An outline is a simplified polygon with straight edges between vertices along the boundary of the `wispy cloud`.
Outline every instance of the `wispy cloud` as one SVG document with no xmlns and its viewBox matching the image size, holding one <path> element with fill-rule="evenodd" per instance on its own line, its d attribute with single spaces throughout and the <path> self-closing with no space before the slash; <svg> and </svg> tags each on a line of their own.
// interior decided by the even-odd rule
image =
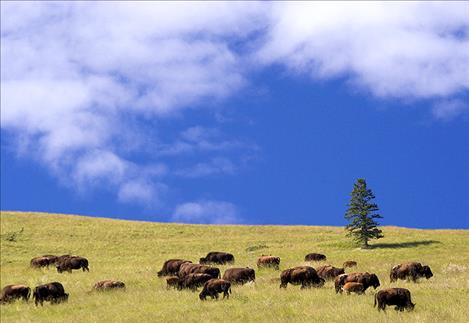
<svg viewBox="0 0 469 323">
<path fill-rule="evenodd" d="M 178 205 L 175 209 L 172 218 L 174 222 L 190 223 L 225 224 L 230 224 L 241 223 L 242 219 L 237 208 L 234 204 L 227 202 L 221 201 L 201 200 L 203 201 L 189 202 Z"/>
<path fill-rule="evenodd" d="M 220 157 L 216 157 L 206 162 L 198 163 L 190 167 L 181 169 L 175 171 L 175 175 L 176 174 L 183 177 L 194 178 L 210 176 L 215 175 L 232 175 L 236 172 L 237 168 L 234 163 L 230 160 L 226 158 Z"/>
<path fill-rule="evenodd" d="M 453 100 L 448 100 L 437 102 L 433 107 L 432 112 L 434 117 L 439 120 L 449 121 L 457 117 L 465 112 L 469 110 L 469 104 L 462 101 L 462 100 L 455 99 Z"/>
<path fill-rule="evenodd" d="M 214 128 L 208 128 L 200 126 L 193 126 L 182 131 L 176 141 L 169 143 L 159 145 L 157 149 L 159 154 L 165 156 L 170 156 L 202 152 L 209 152 L 224 151 L 238 149 L 249 149 L 254 150 L 258 148 L 255 145 L 242 142 L 238 140 L 231 140 L 225 139 L 219 130 Z"/>
</svg>

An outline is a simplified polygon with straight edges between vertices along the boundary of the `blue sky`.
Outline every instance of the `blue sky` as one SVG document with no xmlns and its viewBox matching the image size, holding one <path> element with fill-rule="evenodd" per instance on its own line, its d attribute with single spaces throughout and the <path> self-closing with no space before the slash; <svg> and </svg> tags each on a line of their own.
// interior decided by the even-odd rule
<svg viewBox="0 0 469 323">
<path fill-rule="evenodd" d="M 356 179 L 364 176 L 375 194 L 383 216 L 382 224 L 427 228 L 469 228 L 469 8 L 467 3 L 335 3 L 331 4 L 285 3 L 117 3 L 7 3 L 2 3 L 1 91 L 1 209 L 81 214 L 141 220 L 198 223 L 293 224 L 342 225 L 349 194 Z"/>
</svg>

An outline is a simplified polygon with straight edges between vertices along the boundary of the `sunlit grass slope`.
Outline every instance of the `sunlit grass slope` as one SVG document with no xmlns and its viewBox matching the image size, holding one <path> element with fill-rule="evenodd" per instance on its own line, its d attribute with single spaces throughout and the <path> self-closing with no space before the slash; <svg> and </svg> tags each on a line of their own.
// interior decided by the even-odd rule
<svg viewBox="0 0 469 323">
<path fill-rule="evenodd" d="M 33 286 L 46 282 L 60 281 L 70 295 L 69 303 L 36 308 L 31 301 L 27 304 L 22 302 L 1 306 L 1 322 L 173 322 L 177 321 L 200 322 L 258 322 L 262 321 L 279 322 L 291 321 L 378 322 L 467 322 L 469 293 L 469 230 L 420 230 L 391 227 L 384 227 L 385 238 L 380 240 L 376 248 L 368 250 L 357 249 L 344 236 L 343 228 L 335 227 L 288 226 L 219 226 L 167 224 L 125 221 L 98 218 L 37 213 L 1 212 L 1 286 L 17 283 Z M 400 286 L 410 289 L 416 307 L 413 312 L 397 313 L 390 307 L 385 315 L 373 308 L 373 289 L 369 290 L 365 296 L 336 295 L 331 281 L 322 289 L 300 290 L 298 286 L 290 286 L 285 290 L 279 290 L 279 271 L 269 270 L 258 271 L 255 265 L 257 257 L 264 254 L 281 256 L 281 269 L 303 264 L 304 254 L 318 251 L 327 255 L 328 263 L 339 266 L 346 260 L 357 260 L 359 265 L 356 271 L 376 272 L 382 283 L 381 287 Z M 165 259 L 178 257 L 195 261 L 209 251 L 226 251 L 235 254 L 236 266 L 248 266 L 256 269 L 257 283 L 233 287 L 230 300 L 200 302 L 197 292 L 166 290 L 165 280 L 155 277 Z M 82 255 L 90 260 L 90 272 L 75 271 L 71 274 L 58 274 L 54 268 L 38 270 L 29 268 L 29 260 L 35 256 L 45 254 L 69 254 Z M 435 277 L 416 284 L 408 282 L 389 283 L 389 271 L 393 264 L 415 260 L 431 265 Z M 104 279 L 117 279 L 127 284 L 127 292 L 89 293 L 94 282 Z M 222 271 L 229 266 L 219 266 Z"/>
</svg>

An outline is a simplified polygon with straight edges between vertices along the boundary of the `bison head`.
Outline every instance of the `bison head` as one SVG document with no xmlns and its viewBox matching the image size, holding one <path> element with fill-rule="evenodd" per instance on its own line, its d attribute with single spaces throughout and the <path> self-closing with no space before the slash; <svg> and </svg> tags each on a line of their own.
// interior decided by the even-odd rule
<svg viewBox="0 0 469 323">
<path fill-rule="evenodd" d="M 371 274 L 370 277 L 370 285 L 375 289 L 380 286 L 380 283 L 378 278 L 376 274 Z"/>
<path fill-rule="evenodd" d="M 56 265 L 56 268 L 58 273 L 62 273 L 64 271 L 61 265 L 59 264 L 60 265 Z"/>
<path fill-rule="evenodd" d="M 205 300 L 206 298 L 206 294 L 204 290 L 203 289 L 199 295 L 200 300 Z"/>
<path fill-rule="evenodd" d="M 319 278 L 315 285 L 317 286 L 315 287 L 323 287 L 325 283 L 325 280 L 323 278 Z"/>
<path fill-rule="evenodd" d="M 422 271 L 422 272 L 425 276 L 427 280 L 428 279 L 432 277 L 433 275 L 433 274 L 429 266 L 423 266 Z"/>
<path fill-rule="evenodd" d="M 203 257 L 199 259 L 199 264 L 207 264 L 208 260 L 207 262 L 207 258 Z"/>
</svg>

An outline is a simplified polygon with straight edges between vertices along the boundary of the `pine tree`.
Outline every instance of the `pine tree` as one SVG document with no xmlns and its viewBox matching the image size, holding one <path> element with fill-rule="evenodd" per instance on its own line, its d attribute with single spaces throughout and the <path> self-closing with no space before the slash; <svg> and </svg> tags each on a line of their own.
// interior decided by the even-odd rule
<svg viewBox="0 0 469 323">
<path fill-rule="evenodd" d="M 351 198 L 344 218 L 351 222 L 344 228 L 348 231 L 347 235 L 353 238 L 356 242 L 361 244 L 363 248 L 367 248 L 369 239 L 378 239 L 383 237 L 382 231 L 378 228 L 378 224 L 375 220 L 383 217 L 377 213 L 376 213 L 379 209 L 377 205 L 373 201 L 375 197 L 371 189 L 368 189 L 365 179 L 358 179 L 354 185 L 354 187 L 351 193 Z"/>
</svg>

